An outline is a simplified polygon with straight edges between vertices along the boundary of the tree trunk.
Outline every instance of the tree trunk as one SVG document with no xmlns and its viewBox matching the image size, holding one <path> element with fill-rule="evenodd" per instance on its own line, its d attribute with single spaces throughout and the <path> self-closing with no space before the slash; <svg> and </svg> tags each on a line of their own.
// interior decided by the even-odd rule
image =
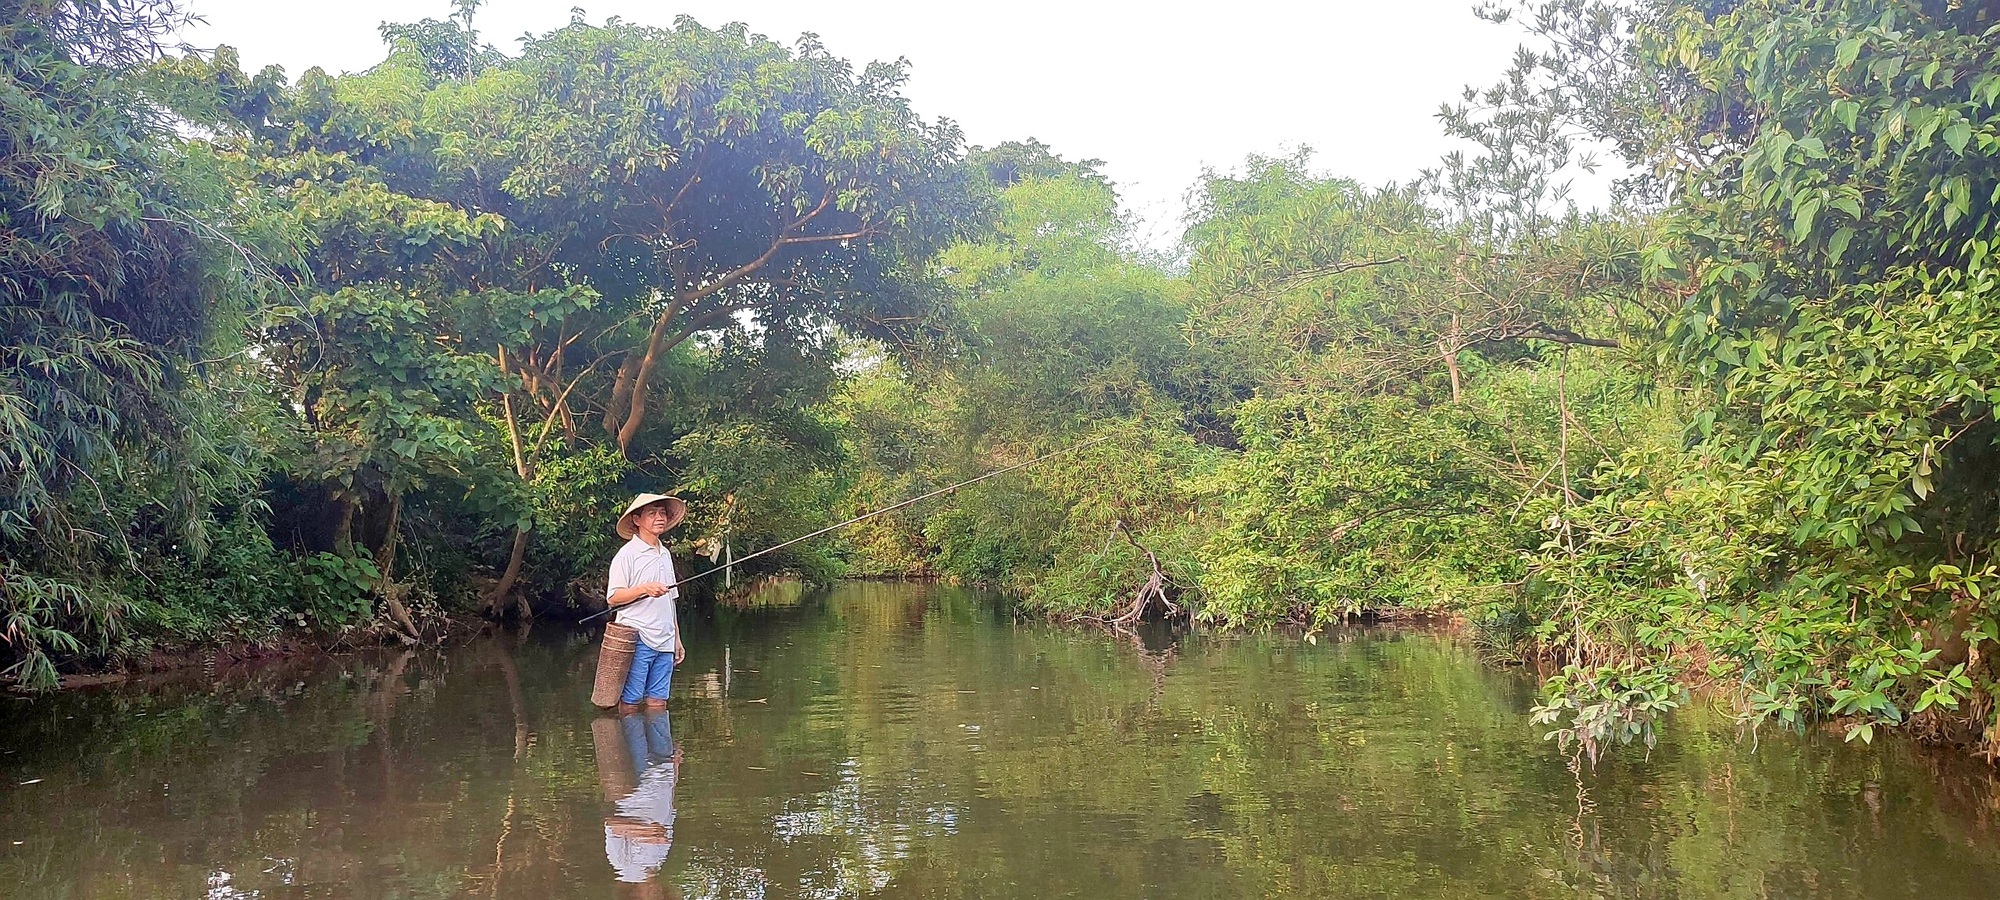
<svg viewBox="0 0 2000 900">
<path fill-rule="evenodd" d="M 618 434 L 624 421 L 624 416 L 627 411 L 633 382 L 640 364 L 640 357 L 636 354 L 628 354 L 621 364 L 615 379 L 611 398 L 605 409 L 602 421 L 602 426 L 606 433 L 614 436 Z"/>
<path fill-rule="evenodd" d="M 528 544 L 529 530 L 517 526 L 513 540 L 509 561 L 500 579 L 488 595 L 485 602 L 486 612 L 489 617 L 500 618 L 504 614 L 507 600 L 514 587 L 521 569 Z M 525 619 L 526 605 L 524 600 L 521 604 Z"/>
<path fill-rule="evenodd" d="M 1454 404 L 1460 402 L 1462 395 L 1462 375 L 1457 357 L 1461 344 L 1460 316 L 1453 314 L 1448 333 L 1437 342 L 1438 347 L 1442 360 L 1448 371 L 1451 390 L 1451 398 Z"/>
<path fill-rule="evenodd" d="M 514 525 L 514 546 L 506 559 L 506 572 L 500 573 L 500 584 L 494 584 L 494 590 L 486 595 L 486 615 L 499 619 L 506 610 L 506 599 L 514 590 L 514 582 L 520 578 L 520 563 L 528 554 L 528 528 Z M 534 466 L 528 465 L 528 453 L 520 437 L 520 418 L 514 417 L 514 391 L 511 386 L 500 397 L 500 410 L 506 414 L 506 438 L 514 450 L 514 475 L 525 484 L 534 480 Z M 506 347 L 503 343 L 497 353 L 500 360 L 500 374 L 510 374 L 506 360 Z M 519 606 L 523 618 L 528 618 L 528 602 L 523 599 Z M 570 394 L 563 392 L 555 401 L 561 409 Z M 542 425 L 542 434 L 548 434 L 548 425 L 555 421 L 553 417 Z M 559 347 L 555 354 L 563 354 Z M 542 444 L 535 442 L 539 451 Z"/>
<path fill-rule="evenodd" d="M 398 547 L 400 517 L 403 501 L 401 490 L 392 486 L 390 497 L 390 511 L 386 534 L 382 547 L 376 555 L 376 560 L 379 570 L 378 591 L 384 592 L 393 582 L 392 572 Z"/>
<path fill-rule="evenodd" d="M 622 454 L 630 458 L 630 446 L 643 422 L 646 411 L 646 396 L 651 376 L 656 367 L 665 342 L 667 326 L 676 315 L 671 304 L 668 310 L 657 319 L 649 335 L 646 351 L 635 370 L 628 398 L 628 411 L 623 423 L 615 433 Z"/>
<path fill-rule="evenodd" d="M 339 505 L 340 512 L 333 538 L 333 548 L 335 553 L 343 557 L 353 557 L 353 527 L 357 512 L 358 505 L 351 496 L 343 492 L 337 492 L 336 501 Z"/>
<path fill-rule="evenodd" d="M 517 525 L 507 566 L 501 578 L 486 599 L 487 615 L 498 619 L 504 611 L 505 603 L 517 580 L 525 554 L 528 540 L 528 528 Z M 511 404 L 511 388 L 501 396 L 503 410 L 517 476 L 524 484 L 532 480 L 533 471 L 528 461 L 518 419 Z M 502 345 L 497 354 L 502 374 L 509 374 L 507 351 Z M 525 615 L 528 606 L 523 601 L 521 607 Z"/>
<path fill-rule="evenodd" d="M 377 558 L 380 575 L 377 592 L 384 600 L 393 623 L 401 629 L 407 639 L 413 641 L 420 638 L 420 632 L 400 598 L 393 580 L 393 571 L 398 545 L 401 511 L 403 504 L 402 490 L 392 484 L 390 510 L 387 534 L 382 549 Z"/>
</svg>

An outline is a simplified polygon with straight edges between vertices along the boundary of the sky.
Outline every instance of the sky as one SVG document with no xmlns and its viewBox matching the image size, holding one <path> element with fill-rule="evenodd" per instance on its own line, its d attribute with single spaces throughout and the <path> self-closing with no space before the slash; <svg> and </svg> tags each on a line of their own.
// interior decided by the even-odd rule
<svg viewBox="0 0 2000 900">
<path fill-rule="evenodd" d="M 1185 194 L 1205 169 L 1234 170 L 1251 154 L 1281 155 L 1309 146 L 1317 170 L 1373 184 L 1412 180 L 1452 148 L 1434 115 L 1469 84 L 1484 86 L 1500 78 L 1523 35 L 1517 28 L 1477 20 L 1470 0 L 1337 0 L 1201 4 L 1199 15 L 1170 4 L 1035 0 L 974 4 L 862 0 L 843 4 L 762 0 L 647 2 L 643 0 L 490 0 L 473 21 L 483 40 L 510 54 L 519 52 L 518 37 L 563 27 L 579 4 L 594 24 L 608 17 L 663 27 L 685 14 L 711 28 L 733 21 L 791 46 L 802 32 L 816 33 L 830 52 L 855 64 L 904 58 L 911 64 L 905 92 L 921 116 L 955 120 L 975 146 L 1036 137 L 1068 159 L 1102 159 L 1146 245 L 1163 248 L 1179 237 Z M 380 23 L 444 17 L 452 11 L 447 0 L 347 0 L 337 3 L 275 3 L 268 0 L 187 0 L 189 11 L 205 20 L 180 36 L 195 47 L 235 46 L 247 71 L 275 62 L 294 78 L 315 64 L 333 73 L 364 70 L 383 58 Z M 1606 193 L 1601 185 L 1578 185 L 1577 196 L 1591 206 Z"/>
</svg>

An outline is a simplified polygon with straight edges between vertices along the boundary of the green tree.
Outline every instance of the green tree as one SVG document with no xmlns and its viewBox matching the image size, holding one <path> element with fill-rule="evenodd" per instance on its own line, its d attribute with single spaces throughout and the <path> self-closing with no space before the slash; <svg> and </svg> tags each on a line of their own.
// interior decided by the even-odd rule
<svg viewBox="0 0 2000 900">
<path fill-rule="evenodd" d="M 530 557 L 530 530 L 564 526 L 534 512 L 543 467 L 592 443 L 590 420 L 638 467 L 677 470 L 681 488 L 714 495 L 738 529 L 782 528 L 827 499 L 822 490 L 753 503 L 754 489 L 722 484 L 751 474 L 715 455 L 756 433 L 776 459 L 806 467 L 773 490 L 803 489 L 831 456 L 802 451 L 828 441 L 799 411 L 825 392 L 837 330 L 905 343 L 923 340 L 936 302 L 923 260 L 971 207 L 955 129 L 918 120 L 899 95 L 900 69 L 874 65 L 858 75 L 808 37 L 795 53 L 735 26 L 712 31 L 684 18 L 671 29 L 581 22 L 529 42 L 520 59 L 501 58 L 479 43 L 466 6 L 458 19 L 384 28 L 390 58 L 369 72 L 333 79 L 314 69 L 266 103 L 232 102 L 234 86 L 258 82 L 230 70 L 228 58 L 182 61 L 177 73 L 192 98 L 186 115 L 225 126 L 225 146 L 245 154 L 261 186 L 284 197 L 310 248 L 297 275 L 314 285 L 296 325 L 280 333 L 279 369 L 314 434 L 298 474 L 331 487 L 340 523 L 352 523 L 364 503 L 388 509 L 390 523 L 372 517 L 381 550 L 393 548 L 403 493 L 426 484 L 453 484 L 480 523 L 505 523 L 514 534 L 497 582 L 485 590 L 488 611 L 502 612 Z"/>
<path fill-rule="evenodd" d="M 140 609 L 143 570 L 163 552 L 198 560 L 220 534 L 218 519 L 250 513 L 241 500 L 262 469 L 250 432 L 263 421 L 263 395 L 248 378 L 241 335 L 258 290 L 245 273 L 240 248 L 253 242 L 257 204 L 234 195 L 212 155 L 180 141 L 142 96 L 142 73 L 182 15 L 173 3 L 122 0 L 85 3 L 22 0 L 0 4 L 0 237 L 0 558 L 0 676 L 46 688 L 54 683 L 57 657 L 105 650 Z"/>
<path fill-rule="evenodd" d="M 444 148 L 447 178 L 521 229 L 548 236 L 548 261 L 592 285 L 629 325 L 603 338 L 623 359 L 596 399 L 606 428 L 629 456 L 654 404 L 657 371 L 668 353 L 694 335 L 722 330 L 745 315 L 766 326 L 829 324 L 884 338 L 917 334 L 932 296 L 922 280 L 924 259 L 955 232 L 954 215 L 965 203 L 959 137 L 953 126 L 921 122 L 897 92 L 905 76 L 897 65 L 874 64 L 857 74 L 808 36 L 795 54 L 736 25 L 711 31 L 684 17 L 671 29 L 576 24 L 527 43 L 522 60 L 473 84 L 449 117 L 463 137 Z"/>
</svg>

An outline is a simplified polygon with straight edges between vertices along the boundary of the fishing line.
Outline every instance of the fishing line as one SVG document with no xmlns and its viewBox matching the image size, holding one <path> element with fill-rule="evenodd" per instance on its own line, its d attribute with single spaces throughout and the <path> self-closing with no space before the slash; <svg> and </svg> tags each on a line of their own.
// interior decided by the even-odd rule
<svg viewBox="0 0 2000 900">
<path fill-rule="evenodd" d="M 1000 475 L 1032 465 L 1064 453 L 1108 440 L 1114 435 L 1106 435 L 1052 451 L 1029 460 L 989 472 L 847 520 L 736 559 L 729 563 L 681 579 L 667 586 L 669 590 L 796 544 L 828 533 Z M 587 622 L 615 611 L 618 607 L 611 607 L 585 617 L 580 622 Z"/>
</svg>

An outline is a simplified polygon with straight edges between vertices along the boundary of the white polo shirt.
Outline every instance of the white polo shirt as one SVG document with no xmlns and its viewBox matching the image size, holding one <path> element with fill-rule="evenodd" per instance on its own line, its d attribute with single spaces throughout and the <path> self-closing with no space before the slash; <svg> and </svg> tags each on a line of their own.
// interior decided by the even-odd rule
<svg viewBox="0 0 2000 900">
<path fill-rule="evenodd" d="M 619 590 L 651 581 L 672 585 L 678 580 L 670 553 L 662 546 L 654 546 L 635 536 L 617 552 L 609 568 L 606 597 Z M 618 608 L 614 621 L 637 630 L 642 641 L 654 651 L 672 652 L 675 646 L 678 628 L 675 602 L 680 594 L 678 587 L 670 587 L 665 594 L 641 599 Z"/>
</svg>

